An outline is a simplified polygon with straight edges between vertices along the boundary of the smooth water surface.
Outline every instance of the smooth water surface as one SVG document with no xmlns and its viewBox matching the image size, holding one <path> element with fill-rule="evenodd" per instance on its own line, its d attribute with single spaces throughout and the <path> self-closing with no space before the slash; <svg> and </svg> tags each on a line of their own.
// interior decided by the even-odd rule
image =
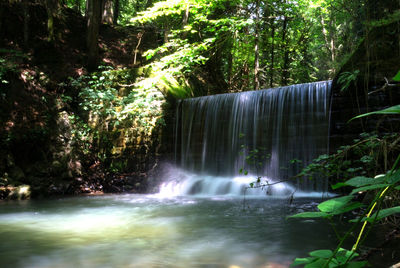
<svg viewBox="0 0 400 268">
<path fill-rule="evenodd" d="M 311 209 L 317 205 L 313 200 L 297 199 L 291 204 L 285 199 L 251 199 L 244 202 L 242 198 L 229 198 L 225 197 L 205 198 L 183 197 L 165 198 L 155 195 L 111 195 L 58 199 L 60 200 L 8 202 L 0 203 L 0 258 L 2 267 L 236 267 L 264 267 L 269 264 L 276 263 L 287 266 L 296 257 L 304 257 L 309 250 L 333 247 L 331 229 L 323 222 L 307 219 L 286 219 L 287 215 Z"/>
</svg>

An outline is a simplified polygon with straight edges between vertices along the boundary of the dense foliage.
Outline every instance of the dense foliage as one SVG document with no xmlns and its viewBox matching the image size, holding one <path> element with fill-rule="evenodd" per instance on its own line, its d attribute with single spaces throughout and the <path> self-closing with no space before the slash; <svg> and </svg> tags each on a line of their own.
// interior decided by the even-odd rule
<svg viewBox="0 0 400 268">
<path fill-rule="evenodd" d="M 153 88 L 140 87 L 135 81 L 138 74 L 130 69 L 120 69 L 114 70 L 103 66 L 98 72 L 82 76 L 77 79 L 70 78 L 68 85 L 79 91 L 77 98 L 80 107 L 79 113 L 69 115 L 69 119 L 73 121 L 72 135 L 75 151 L 87 154 L 99 160 L 115 171 L 120 171 L 126 169 L 127 163 L 113 162 L 113 159 L 123 153 L 130 153 L 135 150 L 134 146 L 145 143 L 151 146 L 154 129 L 163 125 L 162 110 L 165 101 L 161 93 Z M 66 95 L 64 99 L 67 103 L 71 103 L 75 100 Z"/>
<path fill-rule="evenodd" d="M 157 48 L 148 50 L 144 55 L 152 63 L 149 65 L 156 77 L 172 87 L 157 87 L 178 97 L 196 96 L 226 92 L 233 92 L 272 87 L 298 83 L 331 79 L 335 76 L 341 66 L 365 37 L 369 28 L 383 22 L 394 21 L 399 14 L 388 9 L 383 15 L 378 12 L 386 3 L 379 4 L 374 1 L 334 1 L 330 0 L 266 1 L 237 0 L 233 1 L 219 0 L 212 1 L 206 0 L 199 1 L 185 0 L 163 1 L 141 0 L 102 0 L 100 17 L 102 23 L 140 26 L 142 35 L 148 27 L 155 29 L 158 34 L 159 44 Z M 79 11 L 87 17 L 93 16 L 91 1 L 79 0 L 62 1 L 67 6 Z M 89 59 L 89 68 L 97 63 L 90 57 L 98 57 L 95 43 L 90 43 L 88 37 Z M 95 33 L 97 25 L 93 29 L 90 23 L 88 34 Z M 60 14 L 53 9 L 53 14 Z"/>
<path fill-rule="evenodd" d="M 345 1 L 297 1 L 293 2 L 281 1 L 189 1 L 178 0 L 174 1 L 161 1 L 132 19 L 133 24 L 150 24 L 161 29 L 164 39 L 164 44 L 158 48 L 147 52 L 147 58 L 157 57 L 156 70 L 169 70 L 173 75 L 182 76 L 190 80 L 201 79 L 207 72 L 207 78 L 218 85 L 217 92 L 247 90 L 328 79 L 333 77 L 342 61 L 354 50 L 366 29 L 366 24 L 359 21 L 366 13 L 366 4 L 354 0 L 349 4 Z M 200 91 L 194 88 L 188 95 L 202 95 L 214 92 Z"/>
<path fill-rule="evenodd" d="M 352 146 L 345 147 L 332 156 L 325 156 L 318 159 L 304 170 L 303 175 L 318 167 L 321 171 L 325 165 L 328 172 L 332 171 L 344 178 L 352 178 L 345 181 L 336 183 L 331 187 L 335 190 L 343 187 L 350 188 L 349 194 L 328 200 L 319 204 L 317 212 L 304 212 L 291 216 L 291 218 L 325 218 L 331 221 L 335 216 L 347 214 L 353 224 L 349 230 L 342 235 L 337 231 L 338 247 L 333 251 L 328 249 L 318 250 L 309 253 L 310 257 L 296 259 L 292 266 L 305 265 L 304 267 L 365 267 L 368 262 L 357 260 L 359 248 L 374 225 L 385 220 L 391 222 L 394 226 L 398 225 L 396 214 L 400 213 L 398 194 L 400 189 L 400 155 L 396 154 L 394 159 L 390 159 L 391 150 L 398 152 L 399 135 L 394 135 L 378 140 L 376 135 L 357 142 Z M 363 155 L 359 161 L 368 167 L 368 163 L 374 163 L 368 168 L 352 168 L 350 160 L 342 161 L 342 165 L 335 160 L 342 155 L 350 152 L 354 151 Z M 365 114 L 359 117 L 377 114 L 400 114 L 400 106 L 398 105 L 379 111 Z M 351 250 L 343 249 L 343 244 L 351 239 L 355 242 Z M 385 146 L 380 153 L 380 158 L 377 147 Z M 343 173 L 340 169 L 344 167 L 348 173 Z M 355 172 L 362 175 L 353 178 Z M 322 158 L 325 163 L 322 167 L 320 163 Z M 360 194 L 365 197 L 359 202 Z M 388 168 L 388 161 L 394 164 Z M 388 142 L 392 137 L 396 138 Z M 379 163 L 379 159 L 384 163 Z M 351 216 L 350 212 L 355 212 Z M 366 228 L 368 223 L 370 227 Z"/>
</svg>

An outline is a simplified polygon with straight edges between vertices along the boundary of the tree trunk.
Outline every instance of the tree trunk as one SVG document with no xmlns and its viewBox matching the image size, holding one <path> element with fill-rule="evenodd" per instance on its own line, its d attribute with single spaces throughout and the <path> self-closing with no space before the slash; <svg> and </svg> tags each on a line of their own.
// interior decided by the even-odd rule
<svg viewBox="0 0 400 268">
<path fill-rule="evenodd" d="M 333 40 L 332 39 L 332 33 L 329 31 L 331 30 L 328 24 L 327 26 L 324 18 L 322 14 L 321 13 L 320 20 L 321 18 L 322 31 L 324 38 L 325 42 L 325 46 L 330 56 L 331 63 L 328 65 L 332 66 L 330 71 L 333 75 L 334 71 L 334 67 L 335 55 L 334 47 L 335 45 Z"/>
<path fill-rule="evenodd" d="M 113 0 L 103 0 L 102 11 L 102 23 L 109 24 L 111 25 L 114 24 L 114 13 L 113 4 Z"/>
<path fill-rule="evenodd" d="M 98 47 L 98 39 L 100 22 L 101 12 L 101 1 L 95 0 L 88 0 L 88 5 L 90 8 L 88 9 L 87 30 L 87 38 L 88 60 L 88 71 L 92 71 L 96 69 L 98 65 L 99 48 Z"/>
<path fill-rule="evenodd" d="M 118 24 L 118 20 L 120 11 L 120 1 L 118 0 L 114 0 L 114 16 L 113 20 L 114 24 Z"/>
<path fill-rule="evenodd" d="M 23 31 L 24 40 L 24 44 L 27 48 L 28 47 L 29 41 L 29 22 L 30 18 L 29 7 L 29 0 L 24 0 L 23 3 L 24 24 Z"/>
<path fill-rule="evenodd" d="M 164 24 L 163 22 L 163 27 L 162 27 L 164 32 L 163 35 L 163 40 L 164 44 L 169 42 L 169 37 L 170 29 L 167 19 Z"/>
<path fill-rule="evenodd" d="M 58 0 L 46 0 L 46 8 L 48 19 L 47 23 L 48 33 L 48 41 L 50 42 L 54 42 L 55 38 L 54 27 L 54 17 L 56 12 L 58 8 Z"/>
<path fill-rule="evenodd" d="M 80 13 L 81 11 L 81 7 L 80 2 L 82 1 L 78 0 L 75 0 L 74 5 L 74 9 Z"/>
<path fill-rule="evenodd" d="M 0 7 L 0 38 L 2 38 L 2 22 L 3 18 L 4 8 L 1 4 Z M 25 18 L 25 15 L 24 16 Z"/>
<path fill-rule="evenodd" d="M 206 67 L 209 75 L 209 79 L 211 84 L 215 85 L 216 89 L 215 87 L 213 94 L 225 93 L 227 90 L 228 85 L 227 84 L 224 78 L 224 75 L 222 71 L 222 50 L 217 45 L 213 50 L 212 57 L 211 55 L 209 59 L 206 63 Z"/>
<path fill-rule="evenodd" d="M 182 24 L 182 29 L 184 29 L 188 22 L 189 16 L 189 12 L 190 4 L 188 3 L 186 7 L 185 11 L 183 15 Z M 182 39 L 186 39 L 187 35 L 187 32 L 184 31 L 182 35 Z"/>
<path fill-rule="evenodd" d="M 183 28 L 187 25 L 189 16 L 189 12 L 190 4 L 188 3 L 185 10 L 182 21 Z"/>
<path fill-rule="evenodd" d="M 336 67 L 335 69 L 336 61 L 336 47 L 335 32 L 334 25 L 336 25 L 335 18 L 331 7 L 330 12 L 329 28 L 330 36 L 330 48 L 331 52 L 332 68 L 332 77 L 336 72 Z"/>
<path fill-rule="evenodd" d="M 135 66 L 137 63 L 137 55 L 139 52 L 139 50 L 138 49 L 141 43 L 144 33 L 144 30 L 143 32 L 139 32 L 137 35 L 137 41 L 138 39 L 137 43 L 134 53 L 134 60 L 133 65 Z"/>
<path fill-rule="evenodd" d="M 284 86 L 288 85 L 289 75 L 289 66 L 290 60 L 289 55 L 290 53 L 287 47 L 286 48 L 284 52 L 284 59 L 282 75 L 282 85 Z"/>
<path fill-rule="evenodd" d="M 260 88 L 259 69 L 259 40 L 260 24 L 260 20 L 259 16 L 260 10 L 260 0 L 256 0 L 256 13 L 255 30 L 255 34 L 254 53 L 254 58 L 255 56 L 254 65 L 254 90 L 259 90 Z"/>
<path fill-rule="evenodd" d="M 91 0 L 86 0 L 85 13 L 85 18 L 88 19 L 89 17 L 89 10 L 91 10 L 91 6 L 93 1 Z"/>
<path fill-rule="evenodd" d="M 282 32 L 282 51 L 284 55 L 283 63 L 281 69 L 282 70 L 281 85 L 287 85 L 288 75 L 288 68 L 289 54 L 287 40 L 287 28 L 288 18 L 285 16 L 284 18 Z"/>
<path fill-rule="evenodd" d="M 228 53 L 228 63 L 227 61 L 228 66 L 227 74 L 227 78 L 229 90 L 232 90 L 233 76 L 233 51 L 234 47 L 233 46 L 233 42 L 230 42 L 229 49 L 230 53 Z"/>
<path fill-rule="evenodd" d="M 274 45 L 275 31 L 274 18 L 272 18 L 271 21 L 271 41 L 272 39 L 270 53 L 271 54 L 270 71 L 270 83 L 269 83 L 271 88 L 273 87 L 274 75 L 274 48 L 275 50 Z"/>
</svg>

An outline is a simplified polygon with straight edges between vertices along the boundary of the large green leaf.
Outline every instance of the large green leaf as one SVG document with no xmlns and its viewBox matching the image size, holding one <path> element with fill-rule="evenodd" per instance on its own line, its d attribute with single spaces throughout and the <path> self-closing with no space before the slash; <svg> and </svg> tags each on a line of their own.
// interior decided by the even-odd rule
<svg viewBox="0 0 400 268">
<path fill-rule="evenodd" d="M 346 181 L 345 184 L 349 186 L 358 187 L 369 185 L 373 183 L 374 183 L 374 178 L 367 177 L 361 176 L 357 176 L 359 177 L 355 177 Z"/>
<path fill-rule="evenodd" d="M 393 76 L 393 80 L 399 82 L 400 80 L 400 69 L 399 71 L 395 76 L 394 78 Z"/>
<path fill-rule="evenodd" d="M 306 258 L 296 258 L 292 264 L 290 265 L 291 267 L 300 265 L 304 265 L 312 262 L 316 260 L 318 258 L 312 257 L 308 257 Z"/>
<path fill-rule="evenodd" d="M 378 180 L 373 178 L 361 176 L 356 176 L 358 177 L 355 177 L 346 181 L 347 182 L 340 182 L 332 186 L 333 191 L 334 190 L 340 188 L 344 186 L 347 186 L 360 187 L 376 183 Z M 379 182 L 384 181 L 380 177 Z"/>
<path fill-rule="evenodd" d="M 361 207 L 364 206 L 362 203 L 358 202 L 351 202 L 333 212 L 331 213 L 334 215 L 342 214 Z"/>
<path fill-rule="evenodd" d="M 318 218 L 325 217 L 329 216 L 329 214 L 322 212 L 303 212 L 287 217 L 290 218 Z"/>
<path fill-rule="evenodd" d="M 304 266 L 304 268 L 318 268 L 325 267 L 325 266 L 328 261 L 329 260 L 323 259 L 317 259 L 316 261 L 309 263 Z"/>
<path fill-rule="evenodd" d="M 342 197 L 336 198 L 325 201 L 319 204 L 318 207 L 322 212 L 327 213 L 335 213 L 341 209 L 342 208 L 349 204 L 353 197 L 351 196 L 344 196 Z"/>
<path fill-rule="evenodd" d="M 335 190 L 342 187 L 347 186 L 349 186 L 347 184 L 343 182 L 338 182 L 340 183 L 337 183 L 331 186 L 332 189 Z"/>
<path fill-rule="evenodd" d="M 391 184 L 374 184 L 370 185 L 361 187 L 355 189 L 350 193 L 351 195 L 356 193 L 358 192 L 371 190 L 384 188 L 390 185 Z"/>
<path fill-rule="evenodd" d="M 400 169 L 396 170 L 389 175 L 386 175 L 387 179 L 386 180 L 387 183 L 394 184 L 400 181 Z"/>
<path fill-rule="evenodd" d="M 332 250 L 327 250 L 324 249 L 320 250 L 316 250 L 309 253 L 310 256 L 315 257 L 322 258 L 326 258 L 326 259 L 330 258 L 333 254 Z"/>
<path fill-rule="evenodd" d="M 346 196 L 342 197 L 328 200 L 318 205 L 318 208 L 322 211 L 318 212 L 304 212 L 293 215 L 287 218 L 325 218 L 344 213 L 359 208 L 363 206 L 363 204 L 356 202 L 350 202 L 353 196 Z"/>
<path fill-rule="evenodd" d="M 351 120 L 355 119 L 368 116 L 370 115 L 383 114 L 400 114 L 400 105 L 397 105 L 381 110 L 368 113 L 362 114 L 358 116 L 354 117 L 348 121 L 353 121 Z"/>
<path fill-rule="evenodd" d="M 385 209 L 383 209 L 374 213 L 370 218 L 366 219 L 364 217 L 363 221 L 366 220 L 367 220 L 370 222 L 374 221 L 375 220 L 375 216 L 377 221 L 378 220 L 380 220 L 391 215 L 395 214 L 400 213 L 400 206 L 396 206 L 398 207 L 393 207 Z M 376 217 L 376 215 L 378 212 L 378 216 Z"/>
</svg>

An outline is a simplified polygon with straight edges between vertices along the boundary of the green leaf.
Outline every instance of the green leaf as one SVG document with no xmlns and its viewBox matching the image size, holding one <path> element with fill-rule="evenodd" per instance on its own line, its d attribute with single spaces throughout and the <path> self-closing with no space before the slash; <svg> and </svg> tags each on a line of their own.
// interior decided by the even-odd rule
<svg viewBox="0 0 400 268">
<path fill-rule="evenodd" d="M 375 159 L 373 157 L 368 155 L 365 155 L 361 157 L 360 161 L 363 163 L 373 163 L 371 162 Z"/>
<path fill-rule="evenodd" d="M 385 209 L 383 209 L 374 213 L 371 217 L 367 219 L 370 223 L 371 222 L 375 220 L 375 216 L 377 221 L 378 220 L 380 220 L 391 215 L 395 214 L 400 213 L 400 206 L 396 206 L 398 207 L 393 207 Z M 376 215 L 378 212 L 378 216 L 376 217 Z M 364 219 L 363 220 L 364 222 Z"/>
<path fill-rule="evenodd" d="M 374 179 L 372 178 L 362 176 L 358 176 L 346 181 L 345 184 L 349 186 L 359 187 L 369 185 L 373 183 L 374 181 Z"/>
<path fill-rule="evenodd" d="M 398 186 L 394 188 L 397 190 L 400 190 L 400 186 Z"/>
<path fill-rule="evenodd" d="M 400 69 L 397 74 L 392 78 L 393 80 L 399 82 L 400 80 Z"/>
<path fill-rule="evenodd" d="M 370 185 L 362 187 L 357 188 L 353 190 L 350 194 L 352 195 L 358 192 L 371 190 L 383 188 L 388 186 L 391 184 L 372 184 L 374 185 Z"/>
<path fill-rule="evenodd" d="M 337 253 L 336 256 L 336 258 L 340 264 L 341 264 L 345 263 L 358 256 L 359 254 L 355 252 L 342 248 L 340 248 Z"/>
<path fill-rule="evenodd" d="M 351 201 L 353 197 L 351 196 L 345 196 L 337 198 L 336 198 L 325 201 L 319 204 L 318 207 L 322 212 L 329 213 L 334 213 L 338 211 L 338 210 L 346 205 Z"/>
<path fill-rule="evenodd" d="M 397 170 L 389 175 L 386 175 L 387 178 L 385 182 L 392 184 L 394 184 L 400 181 L 400 169 Z"/>
<path fill-rule="evenodd" d="M 357 209 L 365 205 L 361 204 L 363 203 L 357 202 L 353 202 L 351 203 L 350 203 L 339 209 L 332 213 L 334 215 L 342 214 L 348 212 L 352 210 Z"/>
<path fill-rule="evenodd" d="M 322 212 L 304 212 L 289 216 L 288 218 L 318 218 L 325 217 L 329 216 L 329 214 Z"/>
<path fill-rule="evenodd" d="M 333 254 L 334 253 L 330 250 L 326 250 L 322 249 L 324 250 L 316 250 L 309 253 L 310 256 L 315 257 L 322 258 L 326 258 L 326 259 L 331 257 Z"/>
<path fill-rule="evenodd" d="M 328 260 L 322 259 L 318 259 L 315 261 L 305 265 L 304 268 L 318 268 L 325 267 L 326 263 L 328 262 Z"/>
<path fill-rule="evenodd" d="M 385 109 L 373 112 L 362 114 L 358 116 L 354 117 L 353 118 L 349 120 L 349 122 L 355 119 L 371 115 L 382 114 L 400 114 L 400 105 L 396 105 Z"/>
<path fill-rule="evenodd" d="M 312 262 L 316 260 L 316 258 L 314 257 L 308 257 L 306 258 L 296 258 L 294 261 L 291 265 L 291 267 L 300 265 L 304 265 Z"/>
<path fill-rule="evenodd" d="M 334 190 L 345 186 L 349 186 L 347 184 L 343 182 L 340 182 L 336 184 L 331 186 L 331 188 Z"/>
</svg>

